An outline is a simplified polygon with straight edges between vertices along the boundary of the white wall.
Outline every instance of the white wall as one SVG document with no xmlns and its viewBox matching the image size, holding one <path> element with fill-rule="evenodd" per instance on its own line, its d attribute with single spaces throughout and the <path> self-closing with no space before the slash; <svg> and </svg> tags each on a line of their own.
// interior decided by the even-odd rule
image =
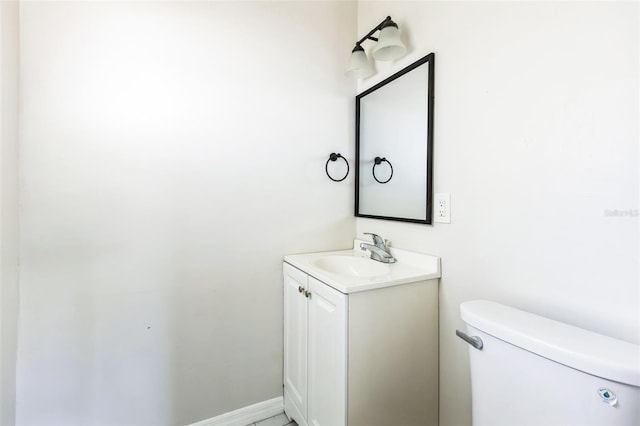
<svg viewBox="0 0 640 426">
<path fill-rule="evenodd" d="M 640 343 L 639 258 L 638 217 L 605 216 L 607 210 L 639 209 L 638 89 L 639 79 L 638 3 L 603 2 L 360 2 L 358 8 L 358 34 L 364 34 L 389 14 L 400 25 L 411 49 L 409 55 L 359 86 L 363 89 L 428 53 L 435 52 L 435 117 L 434 134 L 435 192 L 451 192 L 452 224 L 429 226 L 357 219 L 357 232 L 377 232 L 397 246 L 442 256 L 442 274 L 440 303 L 441 426 L 470 425 L 468 345 L 453 335 L 456 328 L 464 328 L 457 309 L 462 301 L 480 298 L 490 299 L 631 342 Z"/>
<path fill-rule="evenodd" d="M 21 319 L 18 376 L 18 424 L 185 424 L 282 395 L 282 255 L 289 253 L 349 247 L 354 231 L 352 178 L 334 184 L 325 175 L 324 166 L 330 152 L 338 151 L 352 159 L 354 83 L 342 75 L 355 34 L 356 6 L 347 2 L 23 2 L 21 11 L 22 145 Z"/>
<path fill-rule="evenodd" d="M 19 305 L 18 298 L 18 254 L 19 204 L 18 189 L 19 93 L 18 89 L 19 47 L 19 31 L 18 27 L 19 9 L 17 1 L 1 1 L 0 6 L 0 424 L 9 426 L 15 423 L 15 397 L 18 314 Z"/>
</svg>

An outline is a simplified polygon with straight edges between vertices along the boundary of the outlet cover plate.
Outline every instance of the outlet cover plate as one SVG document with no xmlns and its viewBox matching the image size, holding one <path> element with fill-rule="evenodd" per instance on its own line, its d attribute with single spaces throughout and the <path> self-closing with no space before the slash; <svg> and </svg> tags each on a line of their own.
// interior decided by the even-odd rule
<svg viewBox="0 0 640 426">
<path fill-rule="evenodd" d="M 436 193 L 434 197 L 434 223 L 451 223 L 451 219 L 450 216 L 451 212 L 450 197 L 450 193 Z"/>
</svg>

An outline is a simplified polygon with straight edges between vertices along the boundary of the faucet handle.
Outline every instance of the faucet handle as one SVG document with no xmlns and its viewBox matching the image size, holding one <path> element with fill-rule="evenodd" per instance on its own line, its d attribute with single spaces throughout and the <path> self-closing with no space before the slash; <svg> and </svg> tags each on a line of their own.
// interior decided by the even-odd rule
<svg viewBox="0 0 640 426">
<path fill-rule="evenodd" d="M 386 242 L 383 238 L 378 235 L 374 233 L 364 232 L 363 234 L 367 235 L 371 235 L 373 239 L 374 245 L 381 248 L 386 249 Z"/>
</svg>

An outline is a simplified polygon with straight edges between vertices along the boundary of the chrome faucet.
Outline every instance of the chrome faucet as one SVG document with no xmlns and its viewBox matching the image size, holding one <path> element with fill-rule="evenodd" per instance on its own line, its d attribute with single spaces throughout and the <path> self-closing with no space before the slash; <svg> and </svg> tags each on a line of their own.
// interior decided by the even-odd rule
<svg viewBox="0 0 640 426">
<path fill-rule="evenodd" d="M 390 254 L 386 246 L 386 242 L 383 238 L 376 234 L 372 233 L 363 233 L 366 235 L 371 235 L 373 239 L 374 244 L 362 243 L 360 245 L 360 249 L 364 251 L 369 250 L 371 254 L 370 257 L 373 260 L 378 261 L 384 263 L 395 263 L 396 259 Z"/>
</svg>

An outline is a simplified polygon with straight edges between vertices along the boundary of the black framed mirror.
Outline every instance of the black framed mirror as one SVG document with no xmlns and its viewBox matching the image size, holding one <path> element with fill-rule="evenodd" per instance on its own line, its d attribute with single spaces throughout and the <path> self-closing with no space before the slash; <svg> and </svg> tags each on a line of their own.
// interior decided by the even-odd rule
<svg viewBox="0 0 640 426">
<path fill-rule="evenodd" d="M 432 224 L 433 187 L 432 183 L 433 169 L 434 54 L 431 53 L 356 96 L 356 156 L 355 179 L 355 216 L 417 223 Z"/>
</svg>

